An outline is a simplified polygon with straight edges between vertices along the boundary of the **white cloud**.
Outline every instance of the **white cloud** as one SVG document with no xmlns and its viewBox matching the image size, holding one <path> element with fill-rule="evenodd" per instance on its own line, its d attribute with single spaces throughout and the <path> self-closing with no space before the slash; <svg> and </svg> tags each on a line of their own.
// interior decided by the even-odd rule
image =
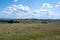
<svg viewBox="0 0 60 40">
<path fill-rule="evenodd" d="M 37 10 L 34 10 L 34 14 L 36 18 L 41 19 L 46 18 L 46 20 L 49 16 L 48 10 L 46 9 L 41 9 Z"/>
<path fill-rule="evenodd" d="M 60 7 L 60 2 L 59 2 L 54 6 L 56 7 Z"/>
<path fill-rule="evenodd" d="M 56 8 L 54 7 L 50 8 L 52 9 L 40 8 L 40 10 L 35 10 L 35 12 L 34 12 L 36 17 L 39 18 L 44 19 L 42 18 L 49 19 L 47 18 L 54 19 L 59 19 L 60 15 L 60 13 L 55 13 L 55 11 L 51 10 Z"/>
<path fill-rule="evenodd" d="M 48 3 L 45 3 L 41 6 L 43 7 L 52 8 L 53 6 L 52 5 Z"/>
<path fill-rule="evenodd" d="M 29 7 L 22 4 L 18 4 L 20 5 L 16 5 L 8 6 L 7 9 L 6 7 L 4 11 L 1 12 L 6 15 L 5 16 L 5 17 L 10 16 L 8 17 L 17 18 L 25 18 L 32 17 L 28 15 L 32 12 L 31 11 Z"/>
<path fill-rule="evenodd" d="M 19 0 L 14 0 L 12 1 L 17 2 Z"/>
<path fill-rule="evenodd" d="M 57 3 L 60 4 L 60 2 Z"/>
<path fill-rule="evenodd" d="M 40 12 L 46 12 L 48 10 L 46 9 L 40 9 Z"/>
<path fill-rule="evenodd" d="M 31 11 L 29 7 L 27 6 L 25 6 L 21 4 L 19 4 L 17 8 L 18 9 L 22 11 L 28 12 Z"/>
<path fill-rule="evenodd" d="M 54 9 L 57 8 L 48 3 L 44 3 L 40 9 L 36 10 L 36 8 L 33 12 L 29 7 L 30 6 L 24 5 L 22 4 L 9 6 L 6 8 L 5 8 L 4 12 L 3 10 L 1 14 L 0 12 L 0 17 L 4 16 L 2 17 L 13 18 L 21 18 L 19 19 L 26 18 L 34 18 L 38 19 L 43 18 L 41 19 L 46 18 L 54 18 L 52 19 L 57 18 L 55 19 L 59 18 L 60 14 L 59 12 L 59 14 L 54 11 L 52 11 L 52 9 L 56 10 Z M 59 5 L 60 5 L 60 4 L 59 3 Z M 2 13 L 3 13 L 3 14 L 2 15 Z"/>
</svg>

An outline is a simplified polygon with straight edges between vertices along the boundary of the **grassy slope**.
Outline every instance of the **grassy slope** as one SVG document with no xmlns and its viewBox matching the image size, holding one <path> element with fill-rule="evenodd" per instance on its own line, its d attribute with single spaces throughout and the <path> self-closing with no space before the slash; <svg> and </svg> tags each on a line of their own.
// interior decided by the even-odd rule
<svg viewBox="0 0 60 40">
<path fill-rule="evenodd" d="M 38 24 L 34 23 L 30 24 L 17 23 L 15 24 L 0 24 L 0 40 L 60 40 L 60 24 L 42 24 L 36 23 Z"/>
</svg>

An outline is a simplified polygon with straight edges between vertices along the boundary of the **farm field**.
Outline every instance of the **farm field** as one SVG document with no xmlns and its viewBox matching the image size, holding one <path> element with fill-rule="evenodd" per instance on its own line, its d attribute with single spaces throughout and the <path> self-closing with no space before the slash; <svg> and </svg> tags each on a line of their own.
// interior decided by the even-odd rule
<svg viewBox="0 0 60 40">
<path fill-rule="evenodd" d="M 48 22 L 48 24 L 34 23 L 30 24 L 28 23 L 24 24 L 26 23 L 3 23 L 5 24 L 1 23 L 0 24 L 0 40 L 60 40 L 60 24 L 54 24 L 50 23 L 50 25 Z"/>
</svg>

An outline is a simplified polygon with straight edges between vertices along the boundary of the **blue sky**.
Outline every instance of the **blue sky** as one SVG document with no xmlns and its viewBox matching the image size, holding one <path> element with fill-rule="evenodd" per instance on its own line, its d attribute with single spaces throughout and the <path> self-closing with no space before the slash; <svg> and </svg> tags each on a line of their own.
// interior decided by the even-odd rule
<svg viewBox="0 0 60 40">
<path fill-rule="evenodd" d="M 32 18 L 39 19 L 60 19 L 60 0 L 0 0 L 0 18 L 8 18 L 11 19 L 11 18 L 15 19 L 13 18 L 18 19 L 23 19 L 28 18 L 28 19 Z"/>
</svg>

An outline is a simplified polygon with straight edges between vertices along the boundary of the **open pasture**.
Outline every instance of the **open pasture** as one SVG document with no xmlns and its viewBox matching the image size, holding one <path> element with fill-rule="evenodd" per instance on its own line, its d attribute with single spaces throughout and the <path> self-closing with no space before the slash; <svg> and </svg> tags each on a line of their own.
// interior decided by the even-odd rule
<svg viewBox="0 0 60 40">
<path fill-rule="evenodd" d="M 30 24 L 26 23 L 28 24 L 22 23 L 3 23 L 5 24 L 0 23 L 0 40 L 60 40 L 60 24 L 54 24 L 50 23 L 52 24 L 48 24 L 34 23 Z"/>
</svg>

